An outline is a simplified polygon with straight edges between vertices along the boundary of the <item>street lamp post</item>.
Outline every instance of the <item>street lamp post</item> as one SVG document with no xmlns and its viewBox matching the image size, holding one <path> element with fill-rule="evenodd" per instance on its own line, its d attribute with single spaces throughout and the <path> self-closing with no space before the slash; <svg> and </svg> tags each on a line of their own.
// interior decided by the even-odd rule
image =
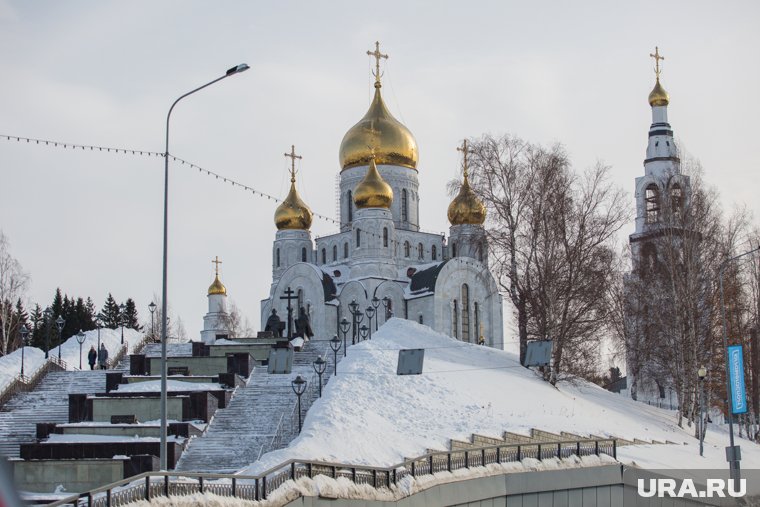
<svg viewBox="0 0 760 507">
<path fill-rule="evenodd" d="M 699 412 L 700 422 L 698 426 L 700 434 L 699 433 L 700 447 L 700 456 L 703 456 L 703 447 L 705 432 L 705 421 L 704 414 L 705 410 L 704 403 L 704 381 L 707 374 L 707 369 L 703 366 L 701 366 L 698 371 L 699 384 L 700 390 L 700 414 Z"/>
<path fill-rule="evenodd" d="M 61 360 L 61 356 L 62 334 L 63 328 L 65 324 L 65 319 L 64 319 L 59 315 L 55 322 L 56 322 L 57 327 L 59 332 L 59 345 L 58 355 L 59 363 Z"/>
<path fill-rule="evenodd" d="M 327 363 L 321 355 L 313 362 L 313 366 L 315 373 L 317 373 L 319 380 L 319 396 L 321 399 L 322 393 L 322 376 L 325 372 L 327 365 Z"/>
<path fill-rule="evenodd" d="M 380 299 L 375 296 L 374 296 L 371 301 L 372 306 L 375 310 L 374 314 L 376 314 L 380 304 Z M 378 330 L 379 314 L 375 320 L 375 331 L 377 331 Z"/>
<path fill-rule="evenodd" d="M 79 345 L 79 369 L 82 370 L 82 347 L 86 337 L 85 333 L 80 328 L 80 331 L 76 336 L 77 341 Z"/>
<path fill-rule="evenodd" d="M 149 310 L 151 315 L 151 341 L 155 341 L 155 331 L 154 314 L 157 305 L 153 302 L 152 302 L 147 306 L 149 306 Z"/>
<path fill-rule="evenodd" d="M 166 472 L 167 468 L 167 365 L 167 302 L 168 252 L 168 194 L 169 160 L 169 129 L 171 113 L 180 100 L 221 80 L 249 69 L 248 65 L 243 63 L 228 69 L 224 75 L 213 80 L 182 95 L 173 102 L 168 112 L 166 122 L 166 142 L 164 156 L 165 161 L 164 180 L 163 232 L 162 284 L 161 343 L 161 400 L 160 404 L 161 422 L 160 445 L 160 469 Z"/>
<path fill-rule="evenodd" d="M 370 333 L 370 328 L 366 325 L 362 325 L 359 329 L 361 339 L 366 341 L 369 331 Z"/>
<path fill-rule="evenodd" d="M 740 455 L 737 445 L 735 447 L 733 425 L 733 402 L 731 394 L 730 377 L 730 368 L 728 354 L 727 322 L 726 317 L 723 284 L 723 273 L 725 268 L 728 263 L 748 255 L 755 253 L 760 252 L 760 247 L 754 249 L 727 259 L 722 262 L 719 269 L 719 283 L 721 307 L 723 335 L 723 349 L 725 360 L 725 378 L 726 388 L 727 412 L 729 427 L 729 440 L 730 446 L 727 450 L 727 460 L 729 464 L 730 478 L 737 482 L 740 478 Z"/>
<path fill-rule="evenodd" d="M 124 327 L 126 319 L 126 308 L 124 304 L 122 303 L 119 307 L 119 317 L 120 315 L 119 321 L 121 325 L 121 344 L 123 348 L 124 342 Z"/>
<path fill-rule="evenodd" d="M 97 329 L 97 349 L 95 350 L 99 351 L 100 349 L 100 333 L 102 325 L 102 314 L 99 313 L 95 318 L 94 321 L 95 324 Z"/>
<path fill-rule="evenodd" d="M 292 388 L 297 397 L 298 423 L 299 435 L 302 429 L 301 404 L 301 397 L 305 391 L 307 382 L 301 375 L 299 375 L 291 382 Z"/>
<path fill-rule="evenodd" d="M 366 308 L 365 312 L 369 320 L 369 338 L 371 341 L 372 327 L 372 320 L 376 312 L 376 309 L 372 306 L 371 305 Z"/>
<path fill-rule="evenodd" d="M 51 326 L 53 314 L 52 310 L 48 307 L 43 311 L 44 316 L 45 332 L 45 359 L 49 359 L 50 339 Z"/>
<path fill-rule="evenodd" d="M 335 336 L 330 340 L 330 346 L 334 353 L 334 375 L 337 376 L 337 354 L 340 348 L 341 348 L 341 344 L 339 339 L 337 335 L 333 335 Z M 344 345 L 345 343 L 345 332 L 344 334 Z"/>
<path fill-rule="evenodd" d="M 344 357 L 346 356 L 347 342 L 346 343 L 347 337 L 347 333 L 350 325 L 346 318 L 345 317 L 341 320 L 340 325 L 340 329 L 343 334 L 343 345 Z"/>
<path fill-rule="evenodd" d="M 352 345 L 356 344 L 357 332 L 357 314 L 359 305 L 354 298 L 351 303 L 348 304 L 349 311 L 352 315 Z"/>
<path fill-rule="evenodd" d="M 28 342 L 29 331 L 26 325 L 24 323 L 19 331 L 21 339 L 22 358 L 20 371 L 20 375 L 23 379 L 24 375 L 24 350 Z"/>
</svg>

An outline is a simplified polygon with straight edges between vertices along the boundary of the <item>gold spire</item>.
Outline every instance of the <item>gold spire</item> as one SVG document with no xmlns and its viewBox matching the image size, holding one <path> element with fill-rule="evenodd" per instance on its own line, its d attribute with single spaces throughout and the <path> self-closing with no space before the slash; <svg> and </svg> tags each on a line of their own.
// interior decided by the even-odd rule
<svg viewBox="0 0 760 507">
<path fill-rule="evenodd" d="M 215 264 L 215 278 L 213 282 L 209 287 L 208 291 L 208 295 L 227 295 L 227 291 L 225 286 L 222 283 L 219 278 L 219 264 L 223 263 L 218 259 L 217 255 L 213 261 L 211 262 Z"/>
<path fill-rule="evenodd" d="M 449 206 L 447 215 L 449 220 L 452 225 L 460 225 L 467 224 L 480 225 L 484 223 L 486 216 L 486 210 L 484 205 L 478 198 L 470 186 L 468 179 L 468 173 L 467 156 L 469 152 L 466 138 L 463 142 L 462 147 L 457 147 L 457 150 L 463 152 L 463 181 L 458 194 L 452 201 Z"/>
<path fill-rule="evenodd" d="M 659 50 L 657 46 L 654 54 L 650 53 L 650 57 L 655 58 L 655 63 L 656 83 L 648 98 L 650 106 L 667 106 L 669 103 L 669 95 L 665 90 L 660 83 L 660 76 L 661 72 L 660 65 L 660 60 L 664 60 L 665 58 L 659 54 Z"/>
<path fill-rule="evenodd" d="M 376 166 L 374 154 L 370 160 L 369 168 L 364 178 L 355 188 L 353 192 L 353 199 L 357 208 L 390 208 L 393 198 L 393 191 L 389 184 L 383 179 Z"/>
<path fill-rule="evenodd" d="M 389 112 L 381 96 L 381 83 L 380 60 L 389 58 L 387 54 L 382 54 L 379 49 L 379 42 L 376 42 L 375 51 L 367 51 L 368 55 L 375 57 L 375 94 L 369 109 L 362 119 L 345 134 L 340 147 L 339 158 L 342 170 L 358 166 L 368 165 L 371 158 L 371 153 L 369 148 L 371 136 L 367 133 L 367 127 L 378 131 L 378 142 L 375 148 L 375 158 L 376 164 L 401 166 L 416 169 L 418 157 L 417 143 L 412 133 Z"/>
<path fill-rule="evenodd" d="M 295 186 L 295 160 L 303 157 L 295 154 L 294 144 L 292 145 L 290 153 L 284 153 L 285 156 L 291 158 L 291 184 L 289 192 L 286 198 L 277 208 L 274 216 L 275 224 L 278 230 L 308 230 L 312 222 L 312 212 L 299 196 Z"/>
</svg>

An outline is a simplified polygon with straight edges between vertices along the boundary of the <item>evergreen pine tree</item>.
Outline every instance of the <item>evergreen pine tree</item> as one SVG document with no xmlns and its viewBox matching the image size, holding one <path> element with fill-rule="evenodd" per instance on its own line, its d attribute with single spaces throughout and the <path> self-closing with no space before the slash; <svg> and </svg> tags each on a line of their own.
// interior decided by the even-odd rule
<svg viewBox="0 0 760 507">
<path fill-rule="evenodd" d="M 120 326 L 120 312 L 119 307 L 110 292 L 103 307 L 102 316 L 103 314 L 103 326 L 111 329 L 115 329 Z"/>
<path fill-rule="evenodd" d="M 88 325 L 87 331 L 96 328 L 95 322 L 96 314 L 97 314 L 96 309 L 94 303 L 90 297 L 87 297 L 85 303 L 85 307 Z"/>
<path fill-rule="evenodd" d="M 141 325 L 140 327 L 138 314 L 136 308 L 136 304 L 132 298 L 128 298 L 125 303 L 124 322 L 125 327 L 139 331 L 143 330 Z"/>
<path fill-rule="evenodd" d="M 17 344 L 17 348 L 25 345 L 22 341 L 20 334 L 21 326 L 26 325 L 29 330 L 28 315 L 23 306 L 21 299 L 19 298 L 17 301 L 15 308 L 15 317 L 16 321 L 15 332 L 16 339 L 14 340 Z"/>
<path fill-rule="evenodd" d="M 31 334 L 31 338 L 30 342 L 31 346 L 37 347 L 43 350 L 44 344 L 44 336 L 41 330 L 43 322 L 43 315 L 40 305 L 36 303 L 29 317 L 29 323 Z"/>
<path fill-rule="evenodd" d="M 61 339 L 65 341 L 69 337 L 77 333 L 78 331 L 73 298 L 69 299 L 67 295 L 64 295 L 62 316 L 65 322 L 61 335 Z"/>
<path fill-rule="evenodd" d="M 50 307 L 53 313 L 53 320 L 55 320 L 58 316 L 62 316 L 63 310 L 63 297 L 60 288 L 57 288 L 53 301 Z"/>
</svg>

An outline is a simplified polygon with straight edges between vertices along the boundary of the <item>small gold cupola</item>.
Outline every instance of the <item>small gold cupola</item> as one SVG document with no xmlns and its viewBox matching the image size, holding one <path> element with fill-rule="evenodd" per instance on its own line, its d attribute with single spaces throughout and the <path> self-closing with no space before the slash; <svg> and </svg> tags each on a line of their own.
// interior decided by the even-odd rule
<svg viewBox="0 0 760 507">
<path fill-rule="evenodd" d="M 216 256 L 212 263 L 216 264 L 215 271 L 215 278 L 211 285 L 209 286 L 208 293 L 209 296 L 214 295 L 227 295 L 227 291 L 225 287 L 220 280 L 219 275 L 218 265 L 222 263 Z"/>
<path fill-rule="evenodd" d="M 368 171 L 363 179 L 355 188 L 353 194 L 353 199 L 356 206 L 361 209 L 366 208 L 389 208 L 393 200 L 393 191 L 391 187 L 382 177 L 377 168 L 374 156 L 371 155 Z"/>
<path fill-rule="evenodd" d="M 656 47 L 655 53 L 649 55 L 655 59 L 656 65 L 655 69 L 656 77 L 656 82 L 654 87 L 650 93 L 648 99 L 650 106 L 654 107 L 657 106 L 667 106 L 669 103 L 669 95 L 660 83 L 660 76 L 661 70 L 659 64 L 660 60 L 665 60 L 659 53 L 658 47 Z"/>
<path fill-rule="evenodd" d="M 449 220 L 452 225 L 461 225 L 465 224 L 480 225 L 484 223 L 486 216 L 486 208 L 469 185 L 468 174 L 467 157 L 468 153 L 467 140 L 463 140 L 463 146 L 456 149 L 462 151 L 464 156 L 463 169 L 463 181 L 458 194 L 452 201 L 449 206 L 447 215 Z"/>
<path fill-rule="evenodd" d="M 291 158 L 291 184 L 289 192 L 286 198 L 277 208 L 274 215 L 275 224 L 278 230 L 308 230 L 312 223 L 313 213 L 300 197 L 295 186 L 295 160 L 303 157 L 295 154 L 294 146 L 292 146 L 291 153 L 285 153 L 285 156 Z"/>
<path fill-rule="evenodd" d="M 339 152 L 339 159 L 342 170 L 354 167 L 368 165 L 372 155 L 369 148 L 371 135 L 370 129 L 376 130 L 378 142 L 374 153 L 376 164 L 401 166 L 416 169 L 418 158 L 418 150 L 416 141 L 409 129 L 392 116 L 385 105 L 381 95 L 380 68 L 380 59 L 389 57 L 379 51 L 379 42 L 376 42 L 375 52 L 367 51 L 367 55 L 374 56 L 376 60 L 375 77 L 375 92 L 373 100 L 367 112 L 359 122 L 349 129 L 342 140 Z"/>
</svg>

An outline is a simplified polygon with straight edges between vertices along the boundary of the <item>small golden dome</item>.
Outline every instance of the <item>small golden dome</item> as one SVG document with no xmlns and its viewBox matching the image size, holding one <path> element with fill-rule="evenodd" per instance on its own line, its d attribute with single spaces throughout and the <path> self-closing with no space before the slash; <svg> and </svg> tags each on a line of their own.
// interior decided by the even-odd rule
<svg viewBox="0 0 760 507">
<path fill-rule="evenodd" d="M 372 151 L 370 147 L 374 147 L 376 163 L 383 165 L 394 165 L 416 169 L 418 158 L 418 150 L 416 141 L 409 129 L 393 117 L 383 102 L 380 91 L 381 86 L 378 80 L 375 84 L 376 89 L 373 101 L 364 117 L 347 132 L 342 140 L 339 152 L 339 158 L 342 170 L 353 167 L 367 165 L 372 157 Z"/>
<path fill-rule="evenodd" d="M 295 186 L 295 177 L 292 175 L 290 191 L 284 201 L 277 207 L 274 217 L 275 224 L 278 230 L 308 230 L 312 223 L 312 212 L 299 196 Z"/>
<path fill-rule="evenodd" d="M 473 191 L 469 184 L 467 172 L 465 172 L 463 182 L 458 195 L 453 199 L 448 208 L 448 219 L 452 225 L 461 225 L 465 224 L 480 225 L 484 223 L 486 216 L 486 208 Z"/>
<path fill-rule="evenodd" d="M 227 295 L 227 291 L 225 287 L 220 280 L 218 274 L 216 274 L 214 282 L 210 285 L 208 291 L 208 295 Z"/>
<path fill-rule="evenodd" d="M 658 76 L 656 83 L 654 87 L 650 93 L 648 99 L 650 106 L 667 106 L 669 103 L 669 95 L 661 85 Z"/>
<path fill-rule="evenodd" d="M 393 191 L 391 187 L 382 177 L 377 168 L 375 159 L 371 157 L 368 171 L 363 179 L 355 188 L 353 194 L 353 198 L 354 202 L 358 208 L 390 208 L 393 198 Z"/>
</svg>

